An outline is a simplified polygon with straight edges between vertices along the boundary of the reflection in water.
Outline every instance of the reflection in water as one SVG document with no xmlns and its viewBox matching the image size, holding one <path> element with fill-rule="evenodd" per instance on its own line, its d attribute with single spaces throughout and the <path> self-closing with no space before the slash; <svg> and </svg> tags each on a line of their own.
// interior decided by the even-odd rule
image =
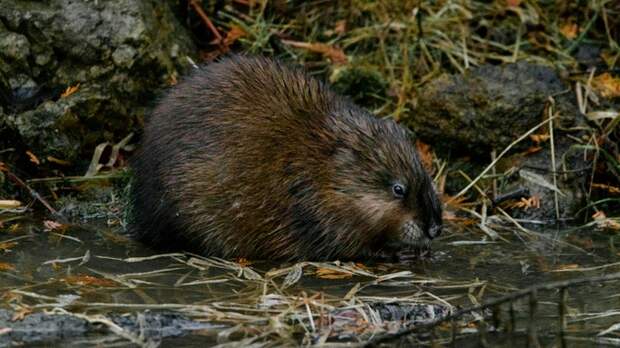
<svg viewBox="0 0 620 348">
<path fill-rule="evenodd" d="M 114 313 L 134 313 L 146 310 L 178 312 L 190 318 L 221 324 L 218 329 L 193 331 L 189 336 L 173 339 L 169 342 L 212 342 L 219 332 L 246 343 L 276 339 L 280 342 L 311 343 L 321 339 L 349 340 L 360 334 L 398 330 L 403 320 L 425 321 L 448 312 L 452 306 L 469 307 L 487 299 L 543 282 L 617 272 L 619 266 L 606 266 L 588 271 L 578 269 L 608 264 L 618 259 L 613 238 L 591 232 L 574 234 L 561 243 L 544 240 L 526 245 L 521 241 L 479 242 L 480 235 L 446 234 L 435 246 L 432 258 L 410 264 L 306 263 L 278 265 L 265 262 L 232 262 L 179 253 L 160 255 L 102 225 L 92 224 L 70 227 L 64 230 L 45 231 L 40 221 L 16 221 L 4 225 L 0 242 L 1 287 L 4 294 L 3 305 L 6 309 L 27 308 L 34 311 L 56 309 L 91 315 Z M 604 330 L 617 321 L 617 313 L 594 319 L 595 314 L 617 308 L 617 282 L 602 286 L 587 286 L 571 289 L 569 293 L 569 329 L 590 334 Z M 538 312 L 541 319 L 557 314 L 557 293 L 540 294 Z M 526 303 L 517 303 L 517 312 L 527 310 Z M 292 327 L 296 329 L 285 334 L 281 330 Z M 378 318 L 368 318 L 368 313 L 377 313 Z M 520 312 L 517 317 L 526 318 L 527 312 Z M 548 326 L 552 331 L 555 325 L 552 319 Z M 197 335 L 203 338 L 197 341 L 190 338 Z M 279 321 L 281 328 L 273 327 Z"/>
</svg>

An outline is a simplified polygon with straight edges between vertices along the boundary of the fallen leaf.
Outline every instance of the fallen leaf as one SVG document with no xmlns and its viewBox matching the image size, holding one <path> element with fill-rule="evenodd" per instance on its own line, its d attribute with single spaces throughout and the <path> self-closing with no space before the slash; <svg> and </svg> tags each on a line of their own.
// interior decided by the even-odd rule
<svg viewBox="0 0 620 348">
<path fill-rule="evenodd" d="M 3 262 L 0 262 L 0 271 L 11 271 L 15 270 L 15 267 L 11 264 Z"/>
<path fill-rule="evenodd" d="M 596 220 L 601 220 L 606 219 L 606 214 L 602 211 L 596 211 L 592 216 L 593 219 Z"/>
<path fill-rule="evenodd" d="M 605 229 L 615 230 L 620 231 L 620 222 L 615 219 L 609 218 L 606 215 L 603 211 L 597 211 L 596 213 L 592 215 L 593 220 L 595 221 L 598 228 Z"/>
<path fill-rule="evenodd" d="M 28 156 L 30 161 L 31 162 L 37 165 L 40 165 L 40 162 L 36 155 L 30 151 L 29 150 L 25 152 Z"/>
<path fill-rule="evenodd" d="M 112 287 L 117 286 L 116 282 L 108 279 L 100 278 L 87 275 L 75 275 L 73 276 L 69 276 L 62 279 L 65 283 L 72 285 L 89 286 L 108 287 Z"/>
<path fill-rule="evenodd" d="M 303 42 L 288 40 L 282 40 L 282 44 L 283 43 L 296 48 L 300 48 L 308 50 L 312 52 L 320 53 L 326 58 L 330 59 L 333 63 L 338 65 L 345 64 L 349 61 L 345 53 L 340 49 L 330 45 L 323 43 L 313 43 Z"/>
<path fill-rule="evenodd" d="M 455 210 L 460 210 L 460 209 L 465 207 L 466 203 L 466 197 L 462 196 L 455 198 L 455 197 L 445 194 L 441 196 L 441 201 L 448 206 L 452 207 Z"/>
<path fill-rule="evenodd" d="M 548 134 L 532 134 L 531 136 L 530 134 L 530 139 L 536 143 L 537 144 L 539 144 L 545 142 L 549 139 L 550 139 L 550 135 Z"/>
<path fill-rule="evenodd" d="M 577 35 L 579 32 L 579 28 L 576 23 L 568 22 L 563 24 L 562 24 L 559 29 L 560 33 L 567 39 L 571 40 L 577 37 Z"/>
<path fill-rule="evenodd" d="M 603 184 L 594 183 L 590 186 L 593 188 L 596 188 L 605 190 L 609 192 L 609 193 L 620 194 L 620 188 L 609 185 Z M 0 206 L 1 208 L 1 203 Z"/>
<path fill-rule="evenodd" d="M 506 5 L 509 7 L 517 7 L 521 4 L 521 0 L 506 0 Z"/>
<path fill-rule="evenodd" d="M 17 242 L 0 242 L 0 251 L 8 251 L 12 249 L 12 248 L 18 244 Z"/>
<path fill-rule="evenodd" d="M 620 78 L 612 76 L 611 74 L 606 72 L 597 76 L 593 78 L 592 83 L 592 88 L 596 91 L 602 96 L 608 98 L 620 97 Z"/>
<path fill-rule="evenodd" d="M 247 34 L 241 27 L 234 25 L 233 25 L 226 35 L 224 39 L 223 44 L 226 46 L 230 46 L 235 43 L 238 39 L 247 35 Z"/>
<path fill-rule="evenodd" d="M 251 265 L 251 262 L 245 258 L 241 257 L 236 260 L 239 265 L 243 267 L 247 267 L 247 266 Z"/>
<path fill-rule="evenodd" d="M 64 229 L 65 226 L 62 224 L 55 221 L 50 220 L 46 220 L 43 222 L 44 228 L 44 230 L 49 232 L 50 231 Z"/>
<path fill-rule="evenodd" d="M 540 152 L 543 148 L 539 146 L 532 146 L 525 150 L 522 154 L 525 155 L 529 155 Z"/>
<path fill-rule="evenodd" d="M 61 95 L 61 98 L 64 98 L 69 96 L 73 94 L 79 89 L 80 85 L 79 82 L 77 85 L 68 87 Z"/>
<path fill-rule="evenodd" d="M 527 210 L 531 208 L 536 209 L 540 208 L 540 198 L 535 195 L 528 198 L 522 198 L 518 201 L 508 205 L 509 208 L 517 208 L 522 209 L 527 211 Z"/>
<path fill-rule="evenodd" d="M 167 82 L 169 86 L 173 86 L 177 84 L 178 82 L 176 74 L 171 74 L 169 77 Z"/>
<path fill-rule="evenodd" d="M 342 34 L 346 32 L 346 20 L 338 20 L 336 23 L 334 30 L 334 32 L 339 33 L 337 34 Z"/>
<path fill-rule="evenodd" d="M 32 313 L 32 309 L 24 307 L 22 307 L 15 311 L 11 319 L 11 321 L 20 321 L 24 319 L 28 314 Z"/>
<path fill-rule="evenodd" d="M 352 273 L 339 271 L 328 268 L 318 268 L 316 272 L 316 276 L 323 279 L 344 279 L 353 277 Z"/>
<path fill-rule="evenodd" d="M 46 159 L 50 162 L 65 166 L 70 166 L 72 163 L 68 161 L 56 158 L 56 157 L 51 156 L 47 156 Z"/>
</svg>

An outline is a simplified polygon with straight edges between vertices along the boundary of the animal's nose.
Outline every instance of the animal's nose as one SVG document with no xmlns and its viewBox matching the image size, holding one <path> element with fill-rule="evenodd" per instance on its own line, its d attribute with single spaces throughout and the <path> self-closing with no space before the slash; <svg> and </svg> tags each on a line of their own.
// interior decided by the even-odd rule
<svg viewBox="0 0 620 348">
<path fill-rule="evenodd" d="M 430 239 L 432 239 L 438 237 L 441 233 L 442 229 L 442 225 L 437 225 L 433 224 L 427 231 L 427 234 Z"/>
</svg>

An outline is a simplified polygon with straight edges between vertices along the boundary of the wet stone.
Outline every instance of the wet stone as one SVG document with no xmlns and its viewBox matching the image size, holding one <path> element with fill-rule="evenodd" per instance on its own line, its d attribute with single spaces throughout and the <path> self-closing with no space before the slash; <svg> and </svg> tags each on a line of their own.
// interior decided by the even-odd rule
<svg viewBox="0 0 620 348">
<path fill-rule="evenodd" d="M 544 119 L 543 110 L 550 97 L 553 97 L 560 116 L 557 122 L 566 127 L 582 121 L 582 117 L 576 113 L 577 108 L 569 89 L 552 68 L 524 62 L 502 66 L 486 65 L 471 69 L 462 75 L 452 75 L 444 74 L 427 84 L 420 92 L 418 108 L 408 116 L 407 121 L 421 138 L 436 148 L 460 149 L 466 153 L 480 153 L 487 154 L 493 149 L 501 150 Z"/>
</svg>

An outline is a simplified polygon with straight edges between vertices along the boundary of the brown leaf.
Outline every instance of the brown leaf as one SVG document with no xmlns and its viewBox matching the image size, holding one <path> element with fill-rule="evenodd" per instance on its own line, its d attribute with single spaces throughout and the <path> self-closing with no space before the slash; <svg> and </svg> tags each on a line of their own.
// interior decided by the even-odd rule
<svg viewBox="0 0 620 348">
<path fill-rule="evenodd" d="M 339 65 L 346 64 L 348 61 L 346 54 L 340 49 L 329 45 L 324 43 L 311 43 L 288 40 L 282 40 L 282 43 L 292 46 L 292 47 L 305 49 L 310 51 L 322 54 L 326 58 L 330 59 L 333 63 Z"/>
<path fill-rule="evenodd" d="M 68 161 L 56 158 L 56 157 L 51 156 L 47 156 L 46 159 L 50 162 L 58 164 L 64 166 L 68 166 L 72 165 L 72 163 Z"/>
<path fill-rule="evenodd" d="M 592 215 L 593 220 L 596 222 L 597 227 L 601 228 L 602 229 L 608 229 L 613 230 L 620 231 L 620 222 L 617 221 L 613 219 L 607 217 L 605 213 L 602 211 L 597 211 L 596 213 Z"/>
<path fill-rule="evenodd" d="M 71 285 L 87 286 L 110 287 L 118 286 L 114 281 L 107 279 L 95 277 L 87 275 L 76 275 L 72 276 L 67 276 L 61 280 Z"/>
<path fill-rule="evenodd" d="M 61 98 L 64 98 L 69 96 L 73 94 L 79 90 L 80 84 L 78 83 L 77 85 L 68 87 L 61 95 Z"/>
<path fill-rule="evenodd" d="M 540 152 L 543 148 L 539 146 L 532 146 L 525 150 L 525 151 L 521 154 L 525 156 Z"/>
<path fill-rule="evenodd" d="M 318 268 L 316 272 L 316 276 L 323 279 L 342 279 L 351 278 L 353 274 L 346 272 L 342 272 L 335 270 L 327 268 Z"/>
<path fill-rule="evenodd" d="M 334 30 L 334 32 L 339 33 L 337 34 L 342 34 L 346 32 L 346 20 L 338 20 L 336 23 Z"/>
<path fill-rule="evenodd" d="M 243 267 L 246 267 L 252 264 L 250 261 L 245 258 L 241 257 L 236 260 L 239 265 Z"/>
<path fill-rule="evenodd" d="M 568 22 L 563 24 L 562 24 L 559 29 L 560 33 L 566 38 L 570 40 L 576 38 L 579 31 L 579 28 L 576 23 Z"/>
<path fill-rule="evenodd" d="M 537 144 L 539 144 L 547 141 L 550 139 L 550 135 L 548 134 L 532 134 L 531 136 L 530 134 L 530 139 L 536 143 Z"/>
<path fill-rule="evenodd" d="M 593 78 L 592 82 L 592 86 L 594 90 L 598 92 L 602 96 L 608 98 L 620 97 L 620 78 L 612 76 L 611 74 L 606 72 L 597 76 Z"/>
<path fill-rule="evenodd" d="M 247 35 L 247 34 L 241 27 L 234 25 L 233 25 L 226 35 L 224 39 L 223 44 L 228 47 L 235 43 L 238 39 Z"/>
<path fill-rule="evenodd" d="M 618 194 L 620 194 L 620 188 L 609 185 L 603 184 L 594 183 L 590 186 L 592 186 L 592 188 L 596 188 L 605 190 L 611 193 Z"/>
<path fill-rule="evenodd" d="M 10 250 L 18 244 L 17 242 L 12 242 L 9 241 L 5 242 L 0 242 L 0 251 L 8 251 Z"/>
<path fill-rule="evenodd" d="M 521 0 L 506 0 L 506 5 L 509 7 L 516 7 L 520 6 L 521 2 Z"/>
<path fill-rule="evenodd" d="M 43 222 L 44 228 L 44 230 L 49 232 L 50 231 L 60 230 L 65 228 L 66 227 L 62 224 L 55 221 L 50 220 L 46 220 Z"/>
<path fill-rule="evenodd" d="M 171 74 L 169 77 L 167 82 L 169 86 L 175 86 L 178 82 L 176 74 Z"/>
<path fill-rule="evenodd" d="M 520 201 L 515 202 L 508 205 L 509 208 L 519 208 L 527 211 L 527 210 L 531 208 L 536 209 L 540 208 L 540 199 L 541 198 L 536 195 L 534 195 L 528 198 L 521 198 Z"/>
<path fill-rule="evenodd" d="M 15 267 L 11 264 L 3 262 L 0 262 L 0 271 L 11 271 L 15 270 Z"/>
<path fill-rule="evenodd" d="M 40 165 L 40 162 L 36 155 L 29 150 L 27 150 L 26 153 L 28 155 L 30 162 L 31 162 L 37 165 Z"/>
<path fill-rule="evenodd" d="M 20 321 L 24 319 L 28 314 L 32 313 L 32 309 L 24 307 L 22 307 L 17 310 L 14 313 L 11 319 L 11 321 Z"/>
</svg>

